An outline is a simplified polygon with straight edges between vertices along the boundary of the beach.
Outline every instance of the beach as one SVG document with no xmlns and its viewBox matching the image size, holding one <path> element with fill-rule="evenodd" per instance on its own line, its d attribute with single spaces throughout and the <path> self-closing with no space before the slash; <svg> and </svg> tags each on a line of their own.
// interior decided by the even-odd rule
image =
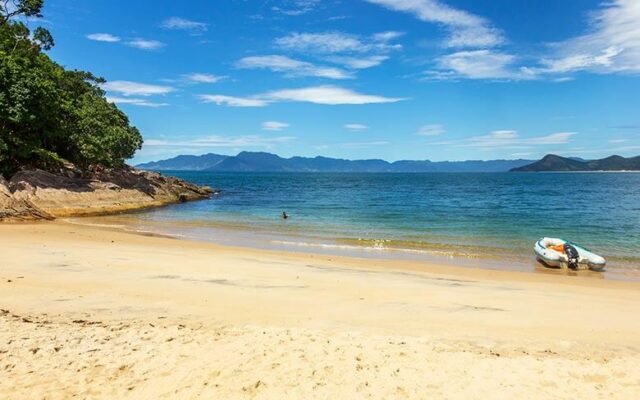
<svg viewBox="0 0 640 400">
<path fill-rule="evenodd" d="M 443 399 L 640 399 L 640 168 L 640 120 L 635 106 L 640 100 L 640 0 L 539 2 L 525 1 L 401 0 L 328 1 L 306 0 L 160 2 L 142 1 L 0 0 L 0 400 L 207 399 Z"/>
<path fill-rule="evenodd" d="M 0 397 L 9 399 L 122 398 L 248 398 L 265 399 L 304 398 L 636 398 L 640 388 L 640 319 L 640 293 L 638 283 L 569 276 L 452 267 L 402 260 L 377 260 L 240 248 L 57 222 L 0 225 L 1 260 L 0 277 Z"/>
</svg>

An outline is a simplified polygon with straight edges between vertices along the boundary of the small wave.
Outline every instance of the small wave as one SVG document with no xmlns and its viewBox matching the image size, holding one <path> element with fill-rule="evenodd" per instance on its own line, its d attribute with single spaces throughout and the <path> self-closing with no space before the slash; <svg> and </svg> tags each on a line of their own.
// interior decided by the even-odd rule
<svg viewBox="0 0 640 400">
<path fill-rule="evenodd" d="M 384 244 L 390 240 L 380 240 L 372 245 L 358 245 L 330 243 L 310 242 L 279 240 L 272 240 L 271 243 L 280 245 L 300 247 L 317 248 L 351 251 L 364 251 L 387 252 L 396 252 L 412 254 L 422 254 L 441 257 L 454 258 L 458 257 L 471 259 L 484 258 L 478 255 L 462 253 L 457 253 L 445 250 L 428 249 L 423 249 L 391 247 Z"/>
<path fill-rule="evenodd" d="M 471 259 L 495 259 L 499 258 L 503 259 L 513 257 L 519 253 L 517 249 L 513 248 L 496 247 L 488 246 L 464 244 L 457 244 L 393 239 L 341 238 L 337 241 L 344 243 L 359 246 L 379 248 L 385 250 L 407 252 L 415 252 L 440 256 L 461 257 Z"/>
<path fill-rule="evenodd" d="M 291 248 L 325 249 L 321 252 L 336 252 L 348 255 L 359 252 L 363 255 L 369 254 L 374 257 L 392 258 L 405 256 L 410 257 L 430 256 L 445 259 L 454 259 L 498 262 L 515 268 L 519 265 L 526 265 L 533 259 L 533 251 L 526 243 L 508 238 L 481 241 L 475 237 L 435 235 L 429 236 L 406 236 L 399 238 L 340 237 L 332 232 L 320 232 L 310 229 L 303 232 L 289 230 L 286 226 L 270 227 L 249 227 L 238 224 L 213 221 L 164 221 L 117 217 L 102 217 L 98 219 L 65 219 L 68 223 L 121 230 L 144 235 L 163 236 L 178 239 L 187 239 L 209 241 L 232 245 L 243 244 L 249 247 L 256 246 L 260 247 L 268 243 L 277 246 L 285 246 Z M 608 270 L 624 273 L 635 273 L 640 270 L 640 257 L 619 254 L 611 248 L 609 254 L 605 254 Z"/>
</svg>

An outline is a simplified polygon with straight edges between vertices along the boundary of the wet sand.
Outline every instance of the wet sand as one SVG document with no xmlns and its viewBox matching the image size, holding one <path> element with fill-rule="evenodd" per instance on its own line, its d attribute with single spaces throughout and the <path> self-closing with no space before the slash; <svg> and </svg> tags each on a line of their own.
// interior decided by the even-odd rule
<svg viewBox="0 0 640 400">
<path fill-rule="evenodd" d="M 594 279 L 588 276 L 566 276 L 461 268 L 408 261 L 363 259 L 237 248 L 55 222 L 0 226 L 0 398 L 262 398 L 266 399 L 299 398 L 636 398 L 640 387 L 640 283 Z"/>
</svg>

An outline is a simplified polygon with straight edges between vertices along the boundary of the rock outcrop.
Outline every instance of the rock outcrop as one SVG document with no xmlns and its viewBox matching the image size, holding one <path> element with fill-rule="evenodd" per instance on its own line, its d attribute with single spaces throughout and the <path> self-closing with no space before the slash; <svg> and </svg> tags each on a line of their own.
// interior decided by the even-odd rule
<svg viewBox="0 0 640 400">
<path fill-rule="evenodd" d="M 8 182 L 0 175 L 0 220 L 26 220 L 53 219 L 57 217 L 84 216 L 116 213 L 160 206 L 175 203 L 208 198 L 212 195 L 213 191 L 210 187 L 201 187 L 176 178 L 128 167 L 120 169 L 96 169 L 92 171 L 83 171 L 70 167 L 55 173 L 39 170 L 24 170 L 17 173 Z"/>
<path fill-rule="evenodd" d="M 24 220 L 47 219 L 53 219 L 54 217 L 35 206 L 22 194 L 17 194 L 14 196 L 9 187 L 9 183 L 0 174 L 0 221 L 11 220 Z"/>
</svg>

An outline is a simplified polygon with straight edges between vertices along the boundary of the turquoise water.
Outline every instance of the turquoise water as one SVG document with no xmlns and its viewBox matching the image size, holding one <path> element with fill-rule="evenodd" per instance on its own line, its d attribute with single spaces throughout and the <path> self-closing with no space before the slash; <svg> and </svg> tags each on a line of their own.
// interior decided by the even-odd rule
<svg viewBox="0 0 640 400">
<path fill-rule="evenodd" d="M 325 248 L 360 248 L 438 257 L 475 259 L 492 258 L 531 264 L 533 242 L 543 236 L 562 237 L 580 244 L 606 257 L 612 269 L 640 270 L 640 174 L 636 173 L 464 173 L 386 174 L 314 173 L 236 173 L 170 172 L 187 180 L 219 189 L 220 193 L 210 200 L 177 205 L 135 214 L 134 218 L 144 225 L 189 237 L 224 242 L 227 232 L 257 240 L 270 240 L 273 244 Z M 284 209 L 292 217 L 285 221 L 279 217 Z"/>
</svg>

